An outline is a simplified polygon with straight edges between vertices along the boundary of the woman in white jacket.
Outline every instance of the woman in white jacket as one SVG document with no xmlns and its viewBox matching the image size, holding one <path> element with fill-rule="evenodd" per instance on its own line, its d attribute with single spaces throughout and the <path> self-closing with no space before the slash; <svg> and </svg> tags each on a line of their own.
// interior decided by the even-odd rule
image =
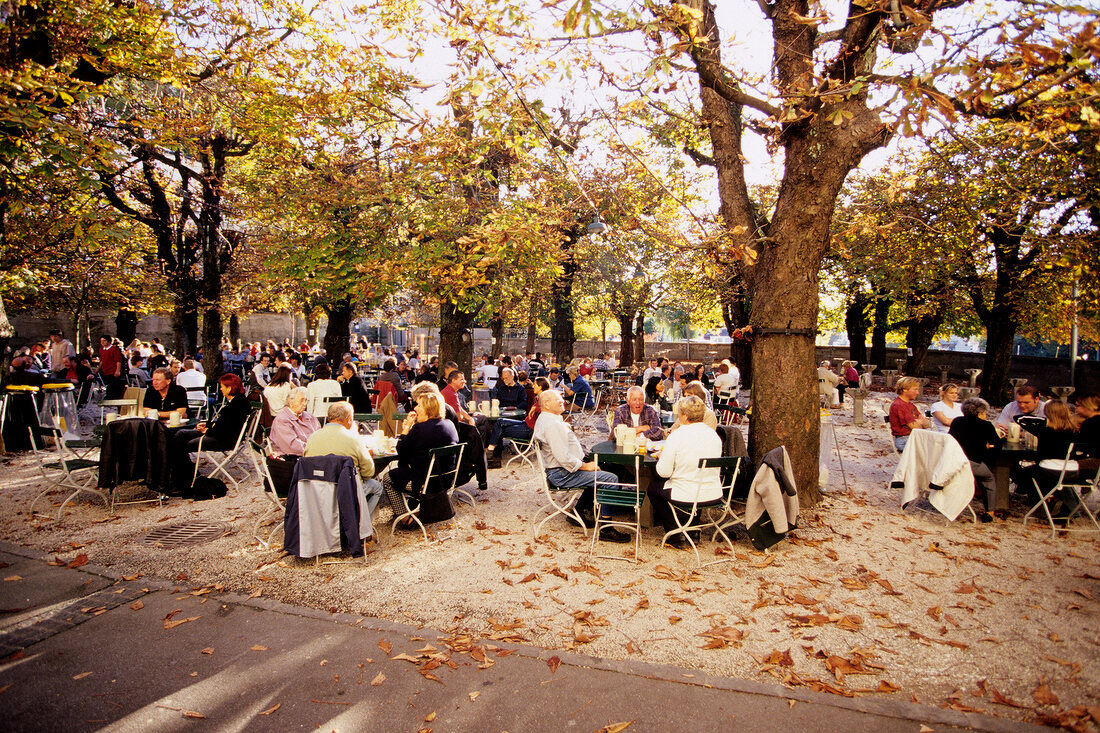
<svg viewBox="0 0 1100 733">
<path fill-rule="evenodd" d="M 660 522 L 667 532 L 675 530 L 677 525 L 670 502 L 685 503 L 713 501 L 722 497 L 720 469 L 714 468 L 700 469 L 700 459 L 721 457 L 722 453 L 721 440 L 715 431 L 703 422 L 706 412 L 705 402 L 696 396 L 687 396 L 676 402 L 681 426 L 669 435 L 656 465 L 657 479 L 652 482 L 647 492 L 652 505 L 655 520 Z M 669 537 L 668 544 L 676 547 L 687 547 L 687 540 L 680 534 Z"/>
</svg>

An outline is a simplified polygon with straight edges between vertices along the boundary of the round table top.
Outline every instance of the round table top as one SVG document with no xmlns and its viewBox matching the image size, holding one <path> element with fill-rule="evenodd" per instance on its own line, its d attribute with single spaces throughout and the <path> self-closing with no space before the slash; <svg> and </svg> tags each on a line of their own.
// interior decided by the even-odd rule
<svg viewBox="0 0 1100 733">
<path fill-rule="evenodd" d="M 614 440 L 599 442 L 592 448 L 591 453 L 594 455 L 609 455 L 613 454 L 626 455 L 632 455 L 636 452 L 627 450 L 622 446 L 617 445 Z M 644 463 L 648 465 L 657 463 L 658 457 L 647 452 L 644 457 Z"/>
</svg>

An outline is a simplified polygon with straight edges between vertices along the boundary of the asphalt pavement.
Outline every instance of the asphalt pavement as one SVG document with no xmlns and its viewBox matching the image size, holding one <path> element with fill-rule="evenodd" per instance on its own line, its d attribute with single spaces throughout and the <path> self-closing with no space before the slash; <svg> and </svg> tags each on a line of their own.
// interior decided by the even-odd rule
<svg viewBox="0 0 1100 733">
<path fill-rule="evenodd" d="M 374 731 L 856 731 L 1031 731 L 1039 728 L 1007 720 L 927 706 L 884 696 L 849 698 L 706 674 L 672 666 L 602 659 L 501 641 L 462 637 L 369 617 L 331 613 L 149 578 L 122 579 L 90 564 L 61 568 L 34 551 L 0 543 L 0 727 L 4 731 L 287 731 L 291 730 Z"/>
</svg>

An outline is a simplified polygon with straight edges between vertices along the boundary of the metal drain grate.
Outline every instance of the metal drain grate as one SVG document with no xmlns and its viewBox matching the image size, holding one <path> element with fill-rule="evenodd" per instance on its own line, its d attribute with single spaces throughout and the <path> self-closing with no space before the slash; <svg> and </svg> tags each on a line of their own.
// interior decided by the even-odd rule
<svg viewBox="0 0 1100 733">
<path fill-rule="evenodd" d="M 142 541 L 146 544 L 163 547 L 175 547 L 205 543 L 221 537 L 229 531 L 228 524 L 217 522 L 195 521 L 185 523 L 158 527 L 146 535 Z"/>
</svg>

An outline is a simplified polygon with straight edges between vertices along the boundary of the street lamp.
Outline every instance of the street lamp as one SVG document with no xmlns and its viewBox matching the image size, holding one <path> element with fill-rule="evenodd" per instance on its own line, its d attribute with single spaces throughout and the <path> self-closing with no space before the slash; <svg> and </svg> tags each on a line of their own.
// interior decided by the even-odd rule
<svg viewBox="0 0 1100 733">
<path fill-rule="evenodd" d="M 592 222 L 587 225 L 587 230 L 588 234 L 593 236 L 603 234 L 607 232 L 609 228 L 606 224 L 602 222 L 598 213 L 596 213 L 593 218 Z"/>
</svg>

